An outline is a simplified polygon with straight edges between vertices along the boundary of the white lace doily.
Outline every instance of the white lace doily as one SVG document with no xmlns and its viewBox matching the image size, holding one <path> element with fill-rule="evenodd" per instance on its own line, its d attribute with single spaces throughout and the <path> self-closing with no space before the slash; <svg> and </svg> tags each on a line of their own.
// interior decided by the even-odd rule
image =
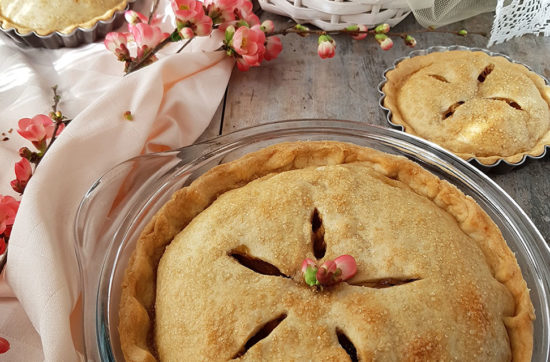
<svg viewBox="0 0 550 362">
<path fill-rule="evenodd" d="M 433 26 L 438 27 L 462 20 L 484 12 L 496 11 L 488 47 L 526 34 L 530 34 L 550 36 L 550 0 L 407 0 L 417 21 L 425 27 Z"/>
<path fill-rule="evenodd" d="M 550 36 L 550 0 L 518 0 L 506 1 L 506 6 L 504 0 L 498 0 L 495 17 L 488 46 L 506 41 L 512 38 L 528 34 Z"/>
</svg>

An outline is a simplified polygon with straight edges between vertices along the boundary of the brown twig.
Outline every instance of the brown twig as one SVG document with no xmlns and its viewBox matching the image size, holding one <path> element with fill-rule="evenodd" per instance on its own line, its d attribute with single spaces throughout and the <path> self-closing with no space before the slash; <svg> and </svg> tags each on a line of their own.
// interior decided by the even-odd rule
<svg viewBox="0 0 550 362">
<path fill-rule="evenodd" d="M 328 35 L 349 34 L 353 35 L 358 34 L 376 34 L 375 30 L 358 31 L 340 30 L 327 31 L 323 30 L 303 30 L 297 29 L 293 26 L 288 28 L 271 33 L 268 35 L 282 35 L 284 36 L 288 34 L 309 35 L 309 34 L 322 35 Z M 441 30 L 433 29 L 427 28 L 429 29 L 423 29 L 407 32 L 389 32 L 384 34 L 390 37 L 392 36 L 399 37 L 405 37 L 412 34 L 431 33 L 447 33 L 461 36 L 458 31 Z M 480 35 L 485 37 L 488 35 L 483 32 L 468 32 L 468 35 L 472 34 L 476 35 Z"/>
<path fill-rule="evenodd" d="M 53 117 L 55 121 L 55 125 L 51 140 L 44 151 L 41 156 L 45 155 L 52 145 L 56 139 L 56 136 L 60 126 L 63 122 L 64 115 L 58 116 L 58 112 L 57 109 L 59 102 L 61 98 L 57 93 L 57 85 L 52 86 L 53 94 L 53 98 L 52 111 Z M 37 167 L 43 157 L 39 157 L 36 162 Z"/>
<path fill-rule="evenodd" d="M 152 49 L 146 53 L 138 61 L 134 62 L 128 62 L 126 69 L 126 75 L 140 68 L 155 54 L 169 43 L 173 41 L 172 38 L 174 36 L 179 36 L 177 28 L 170 35 Z"/>
</svg>

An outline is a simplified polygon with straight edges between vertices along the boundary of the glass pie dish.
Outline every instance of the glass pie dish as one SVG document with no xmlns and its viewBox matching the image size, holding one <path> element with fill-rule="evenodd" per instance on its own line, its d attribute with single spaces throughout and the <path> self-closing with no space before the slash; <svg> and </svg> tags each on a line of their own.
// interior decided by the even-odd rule
<svg viewBox="0 0 550 362">
<path fill-rule="evenodd" d="M 516 257 L 528 286 L 535 311 L 533 361 L 545 361 L 550 359 L 550 308 L 549 304 L 550 286 L 550 249 L 539 232 L 521 209 L 501 188 L 472 166 L 436 145 L 401 132 L 357 122 L 324 120 L 301 120 L 272 123 L 245 129 L 201 143 L 171 151 L 141 156 L 122 163 L 108 172 L 97 181 L 83 198 L 75 222 L 76 246 L 81 272 L 81 288 L 83 295 L 83 331 L 87 360 L 123 361 L 118 332 L 118 311 L 122 278 L 129 258 L 141 231 L 152 216 L 171 196 L 173 192 L 185 186 L 216 165 L 234 160 L 246 154 L 276 143 L 303 140 L 332 140 L 352 143 L 407 157 L 439 177 L 448 181 L 476 200 L 498 226 Z"/>
</svg>

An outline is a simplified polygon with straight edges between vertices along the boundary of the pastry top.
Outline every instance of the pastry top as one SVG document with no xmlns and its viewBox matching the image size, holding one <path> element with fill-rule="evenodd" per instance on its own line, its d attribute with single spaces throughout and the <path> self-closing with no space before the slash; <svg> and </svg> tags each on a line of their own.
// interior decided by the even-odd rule
<svg viewBox="0 0 550 362">
<path fill-rule="evenodd" d="M 482 164 L 490 165 L 501 159 L 517 164 L 525 155 L 537 156 L 543 153 L 545 145 L 550 145 L 550 88 L 542 78 L 522 65 L 513 63 L 502 57 L 492 57 L 483 52 L 461 51 L 445 51 L 407 58 L 386 74 L 387 81 L 383 88 L 385 95 L 384 106 L 392 111 L 392 122 L 403 126 L 406 132 L 414 134 L 443 146 L 464 159 L 477 158 Z"/>
<path fill-rule="evenodd" d="M 497 361 L 507 360 L 528 361 L 531 355 L 533 309 L 526 286 L 516 261 L 496 226 L 473 200 L 445 181 L 440 180 L 411 161 L 354 145 L 332 142 L 299 142 L 272 146 L 211 170 L 177 193 L 158 213 L 143 233 L 127 268 L 122 292 L 119 327 L 122 349 L 127 360 L 207 360 L 303 360 L 314 357 L 321 360 L 342 360 L 355 353 L 360 360 L 382 359 L 439 360 L 459 359 Z M 319 290 L 306 286 L 299 271 L 304 258 L 331 259 L 343 254 L 355 256 L 359 272 L 345 283 Z M 320 237 L 325 242 L 324 252 L 313 252 Z"/>
<path fill-rule="evenodd" d="M 40 35 L 46 35 L 56 32 L 67 34 L 78 28 L 92 28 L 99 20 L 108 20 L 113 17 L 115 12 L 125 9 L 128 0 L 13 0 L 0 0 L 0 24 L 3 29 L 15 28 L 21 34 L 25 34 L 33 31 Z"/>
</svg>

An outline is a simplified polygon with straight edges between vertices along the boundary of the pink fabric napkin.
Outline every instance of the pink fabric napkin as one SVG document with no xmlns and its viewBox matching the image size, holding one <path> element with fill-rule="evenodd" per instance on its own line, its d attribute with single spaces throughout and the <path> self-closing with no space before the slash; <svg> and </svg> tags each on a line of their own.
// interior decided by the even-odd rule
<svg viewBox="0 0 550 362">
<path fill-rule="evenodd" d="M 74 250 L 73 224 L 76 210 L 83 195 L 96 179 L 116 164 L 142 153 L 192 144 L 209 124 L 223 96 L 234 62 L 221 52 L 211 51 L 219 43 L 215 40 L 201 44 L 202 51 L 173 54 L 138 72 L 122 78 L 122 65 L 98 43 L 81 48 L 56 50 L 20 49 L 0 37 L 0 116 L 0 126 L 2 133 L 14 129 L 9 135 L 10 140 L 0 143 L 0 158 L 3 171 L 0 176 L 0 193 L 13 195 L 8 182 L 14 178 L 13 165 L 18 160 L 17 149 L 31 144 L 15 133 L 18 119 L 51 111 L 51 86 L 57 84 L 62 97 L 60 109 L 73 120 L 50 149 L 26 188 L 11 236 L 7 263 L 0 285 L 0 336 L 9 340 L 11 347 L 0 359 L 34 361 L 44 359 L 50 361 L 69 361 L 83 359 L 79 345 L 81 330 L 80 312 L 74 312 L 79 296 L 77 263 Z M 130 110 L 135 119 L 129 122 L 122 115 Z"/>
</svg>

